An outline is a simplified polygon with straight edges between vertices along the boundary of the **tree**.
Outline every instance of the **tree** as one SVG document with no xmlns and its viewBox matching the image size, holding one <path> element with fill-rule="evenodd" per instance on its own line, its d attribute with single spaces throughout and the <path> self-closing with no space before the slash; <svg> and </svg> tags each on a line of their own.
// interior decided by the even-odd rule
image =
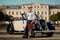
<svg viewBox="0 0 60 40">
<path fill-rule="evenodd" d="M 0 20 L 1 22 L 4 18 L 4 16 L 3 12 L 0 11 Z"/>
<path fill-rule="evenodd" d="M 60 21 L 60 12 L 57 12 L 56 16 L 57 14 L 57 21 Z"/>
<path fill-rule="evenodd" d="M 13 17 L 3 13 L 4 12 L 0 11 L 0 21 L 10 21 L 12 19 L 10 18 L 14 18 Z"/>
<path fill-rule="evenodd" d="M 50 18 L 50 20 L 55 21 L 56 21 L 56 19 L 55 15 L 51 15 Z"/>
<path fill-rule="evenodd" d="M 10 21 L 12 19 L 10 18 L 14 18 L 10 15 L 4 14 L 4 21 Z"/>
<path fill-rule="evenodd" d="M 50 16 L 50 20 L 55 21 L 53 22 L 57 21 L 60 21 L 60 12 L 58 12 L 55 14 Z"/>
</svg>

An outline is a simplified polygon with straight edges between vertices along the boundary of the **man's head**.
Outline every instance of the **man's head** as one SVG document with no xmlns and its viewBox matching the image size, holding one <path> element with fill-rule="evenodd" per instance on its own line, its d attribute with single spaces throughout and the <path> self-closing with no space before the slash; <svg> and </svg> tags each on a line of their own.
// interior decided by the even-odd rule
<svg viewBox="0 0 60 40">
<path fill-rule="evenodd" d="M 28 7 L 28 12 L 32 12 L 32 7 Z"/>
</svg>

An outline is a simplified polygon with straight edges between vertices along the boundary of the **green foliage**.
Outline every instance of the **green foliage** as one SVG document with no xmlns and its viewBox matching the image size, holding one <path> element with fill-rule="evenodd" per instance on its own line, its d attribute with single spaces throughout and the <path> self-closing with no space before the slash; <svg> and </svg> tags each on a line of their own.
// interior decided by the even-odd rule
<svg viewBox="0 0 60 40">
<path fill-rule="evenodd" d="M 8 15 L 3 13 L 3 12 L 0 11 L 0 21 L 10 21 L 12 16 L 8 16 Z"/>
<path fill-rule="evenodd" d="M 58 13 L 50 16 L 50 20 L 55 21 L 60 21 L 60 12 L 56 12 Z"/>
<path fill-rule="evenodd" d="M 60 12 L 59 12 L 55 15 L 57 15 L 57 20 L 60 21 Z"/>
</svg>

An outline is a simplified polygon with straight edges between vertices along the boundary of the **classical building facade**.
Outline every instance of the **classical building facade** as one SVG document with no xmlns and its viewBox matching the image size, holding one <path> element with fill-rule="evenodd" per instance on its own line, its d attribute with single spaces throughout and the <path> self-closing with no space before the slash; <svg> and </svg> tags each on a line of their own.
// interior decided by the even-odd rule
<svg viewBox="0 0 60 40">
<path fill-rule="evenodd" d="M 46 4 L 42 4 L 37 3 L 33 4 L 25 4 L 21 6 L 22 10 L 23 11 L 27 13 L 28 9 L 27 11 L 27 7 L 32 6 L 32 11 L 33 11 L 40 17 L 38 18 L 42 18 L 48 21 L 49 19 L 49 6 Z M 48 17 L 48 18 L 47 19 L 47 17 Z"/>
<path fill-rule="evenodd" d="M 50 15 L 53 15 L 57 13 L 58 12 L 60 12 L 60 5 L 51 5 L 49 11 L 50 9 Z"/>
<path fill-rule="evenodd" d="M 27 11 L 27 7 L 31 6 L 32 7 L 32 11 L 33 11 L 40 17 L 38 18 L 46 19 L 44 20 L 49 21 L 49 16 L 57 13 L 58 12 L 60 12 L 60 8 L 53 5 L 43 4 L 35 3 L 31 3 L 33 4 L 29 4 L 17 5 L 0 5 L 0 9 L 2 9 L 2 11 L 8 15 L 12 15 L 15 19 L 16 18 L 20 19 L 22 17 L 21 14 L 22 12 L 27 13 L 28 9 Z M 58 6 L 59 6 L 59 5 L 58 4 Z M 52 8 L 52 6 L 53 6 L 53 7 Z"/>
</svg>

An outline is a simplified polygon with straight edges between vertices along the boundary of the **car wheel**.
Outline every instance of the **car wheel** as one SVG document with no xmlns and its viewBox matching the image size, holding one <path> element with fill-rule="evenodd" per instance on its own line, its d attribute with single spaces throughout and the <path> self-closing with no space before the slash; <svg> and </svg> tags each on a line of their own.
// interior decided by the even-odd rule
<svg viewBox="0 0 60 40">
<path fill-rule="evenodd" d="M 50 30 L 54 30 L 55 32 L 55 27 L 53 26 L 51 26 L 53 25 L 48 23 L 48 29 Z M 46 33 L 48 37 L 49 37 L 53 36 L 54 32 L 48 32 L 50 33 Z"/>
<path fill-rule="evenodd" d="M 14 33 L 13 28 L 12 29 L 11 27 L 7 29 L 7 31 L 9 34 L 13 34 Z"/>
<path fill-rule="evenodd" d="M 50 32 L 46 33 L 48 37 L 49 37 L 53 36 L 54 32 Z M 55 28 L 49 28 L 49 30 L 54 30 L 55 32 Z"/>
</svg>

